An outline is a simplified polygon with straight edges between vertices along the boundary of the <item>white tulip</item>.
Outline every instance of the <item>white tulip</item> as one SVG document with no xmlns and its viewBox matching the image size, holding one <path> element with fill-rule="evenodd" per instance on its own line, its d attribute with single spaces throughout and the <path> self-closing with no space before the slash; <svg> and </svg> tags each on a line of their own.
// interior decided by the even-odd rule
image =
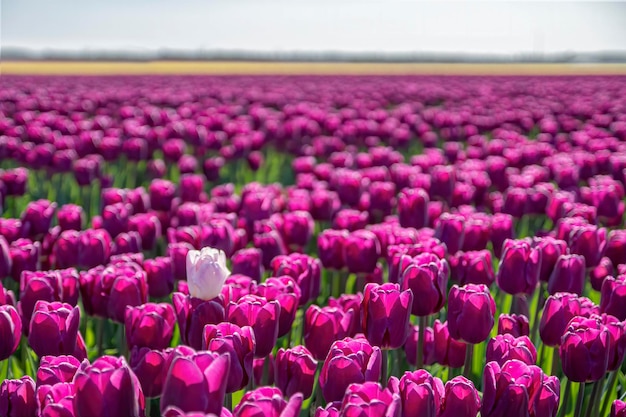
<svg viewBox="0 0 626 417">
<path fill-rule="evenodd" d="M 199 299 L 208 300 L 215 298 L 219 295 L 227 277 L 231 274 L 227 267 L 225 253 L 221 250 L 210 247 L 205 247 L 200 250 L 190 250 L 187 255 L 186 262 L 187 282 L 190 295 Z"/>
</svg>

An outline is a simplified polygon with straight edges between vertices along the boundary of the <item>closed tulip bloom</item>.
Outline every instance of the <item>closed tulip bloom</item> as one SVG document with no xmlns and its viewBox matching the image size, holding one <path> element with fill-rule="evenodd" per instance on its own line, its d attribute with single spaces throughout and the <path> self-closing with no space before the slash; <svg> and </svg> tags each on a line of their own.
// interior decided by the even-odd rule
<svg viewBox="0 0 626 417">
<path fill-rule="evenodd" d="M 436 220 L 436 226 L 435 237 L 437 238 L 442 242 L 446 244 L 449 253 L 454 254 L 462 248 L 464 236 L 464 228 L 465 218 L 461 215 L 450 213 L 444 213 Z"/>
<path fill-rule="evenodd" d="M 585 277 L 585 258 L 580 255 L 561 255 L 558 259 L 550 278 L 547 289 L 550 294 L 554 294 L 558 292 L 567 292 L 581 295 L 584 289 Z"/>
<path fill-rule="evenodd" d="M 80 316 L 80 311 L 78 307 L 73 307 L 68 304 L 57 302 L 37 301 L 30 324 L 28 339 L 28 343 L 35 353 L 40 357 L 47 355 L 75 355 L 80 361 L 86 357 L 85 345 L 79 332 Z"/>
<path fill-rule="evenodd" d="M 131 204 L 119 203 L 114 204 L 103 207 L 102 212 L 103 227 L 111 236 L 113 238 L 117 237 L 120 233 L 128 231 L 128 224 L 132 209 Z"/>
<path fill-rule="evenodd" d="M 186 173 L 181 176 L 180 181 L 180 195 L 183 202 L 195 201 L 199 201 L 203 190 L 204 182 L 202 176 L 197 174 Z"/>
<path fill-rule="evenodd" d="M 414 294 L 409 290 L 401 291 L 398 284 L 387 283 L 382 285 L 374 284 L 367 284 L 365 288 L 361 311 L 362 317 L 362 327 L 367 338 L 372 344 L 380 347 L 394 349 L 403 345 L 408 337 L 410 314 Z"/>
<path fill-rule="evenodd" d="M 203 342 L 202 346 L 203 350 L 207 350 L 230 356 L 230 365 L 226 390 L 228 394 L 239 390 L 248 385 L 249 380 L 253 377 L 253 361 L 256 348 L 256 340 L 252 328 L 248 326 L 240 327 L 230 323 L 225 322 L 215 325 L 209 324 L 204 327 L 203 334 Z"/>
<path fill-rule="evenodd" d="M 495 361 L 502 365 L 509 360 L 514 359 L 519 360 L 529 365 L 535 364 L 537 359 L 537 352 L 535 347 L 527 336 L 515 337 L 509 334 L 498 335 L 488 341 L 486 353 L 486 362 Z"/>
<path fill-rule="evenodd" d="M 529 322 L 528 318 L 524 315 L 510 314 L 500 314 L 498 321 L 498 334 L 510 334 L 514 337 L 527 336 L 529 335 Z"/>
<path fill-rule="evenodd" d="M 29 203 L 22 214 L 21 221 L 22 221 L 23 229 L 32 237 L 37 237 L 47 232 L 50 227 L 51 221 L 56 210 L 57 204 L 44 199 L 33 201 Z"/>
<path fill-rule="evenodd" d="M 603 324 L 605 325 L 609 332 L 609 357 L 607 370 L 610 372 L 620 368 L 626 354 L 626 323 L 618 320 L 616 317 L 610 315 L 604 314 L 600 317 Z"/>
<path fill-rule="evenodd" d="M 343 294 L 338 298 L 329 297 L 328 302 L 328 307 L 335 307 L 340 309 L 345 313 L 352 311 L 351 323 L 348 336 L 352 336 L 362 332 L 360 320 L 361 316 L 360 314 L 361 304 L 363 297 L 362 293 L 355 294 Z"/>
<path fill-rule="evenodd" d="M 169 347 L 173 334 L 175 323 L 175 313 L 171 304 L 163 303 L 147 303 L 137 307 L 127 307 L 125 314 L 125 324 L 126 342 L 130 351 L 135 346 L 140 347 L 146 347 L 157 350 Z"/>
<path fill-rule="evenodd" d="M 256 416 L 279 417 L 299 417 L 303 399 L 302 394 L 295 394 L 287 401 L 283 399 L 283 394 L 279 388 L 271 387 L 260 387 L 253 391 L 246 392 L 243 396 L 239 404 L 233 409 L 233 417 L 251 417 Z"/>
<path fill-rule="evenodd" d="M 533 292 L 539 280 L 539 274 L 541 266 L 541 251 L 532 247 L 528 241 L 524 240 L 506 240 L 503 246 L 503 251 L 496 277 L 497 285 L 504 291 L 509 294 L 516 295 L 525 293 L 530 294 Z"/>
<path fill-rule="evenodd" d="M 224 252 L 210 247 L 205 247 L 200 251 L 192 250 L 187 253 L 187 280 L 189 287 L 190 296 L 206 300 L 213 299 L 219 295 L 226 279 L 231 274 L 226 265 L 226 258 Z"/>
<path fill-rule="evenodd" d="M 161 225 L 157 216 L 153 213 L 139 213 L 129 217 L 128 222 L 128 230 L 137 232 L 141 236 L 142 250 L 151 250 L 155 247 L 157 239 L 161 237 Z"/>
<path fill-rule="evenodd" d="M 194 350 L 181 344 L 178 348 L 162 350 L 151 350 L 148 348 L 140 348 L 136 347 L 131 350 L 130 355 L 129 365 L 136 376 L 141 385 L 142 391 L 146 397 L 152 398 L 161 396 L 166 376 L 172 361 L 176 357 L 182 355 L 192 355 Z"/>
<path fill-rule="evenodd" d="M 481 250 L 479 251 L 457 252 L 451 260 L 451 264 L 452 278 L 462 286 L 468 284 L 483 284 L 490 286 L 495 280 L 495 274 L 493 270 L 493 266 L 491 254 L 488 250 Z"/>
<path fill-rule="evenodd" d="M 149 187 L 150 205 L 153 210 L 166 211 L 164 212 L 170 211 L 176 191 L 176 186 L 170 181 L 162 179 L 154 179 L 151 183 Z"/>
<path fill-rule="evenodd" d="M 334 342 L 325 360 L 320 373 L 319 382 L 324 398 L 327 402 L 336 401 L 341 401 L 349 385 L 353 383 L 362 383 L 368 381 L 379 381 L 381 371 L 381 352 L 378 347 L 370 345 L 367 340 L 362 338 L 347 338 Z"/>
<path fill-rule="evenodd" d="M 407 362 L 411 365 L 416 366 L 417 352 L 419 337 L 419 326 L 411 326 L 408 337 L 403 347 L 406 357 Z M 434 332 L 432 327 L 426 327 L 424 333 L 424 353 L 423 351 L 424 364 L 429 365 L 436 364 L 434 340 Z M 464 348 L 466 346 L 462 344 Z"/>
<path fill-rule="evenodd" d="M 128 306 L 140 306 L 148 301 L 148 292 L 147 279 L 145 271 L 141 270 L 134 271 L 127 268 L 118 267 L 117 272 L 118 276 L 112 282 L 110 289 L 110 297 L 108 301 L 107 316 L 111 319 L 119 323 L 123 323 L 125 319 L 125 311 Z"/>
<path fill-rule="evenodd" d="M 560 384 L 557 378 L 553 376 L 546 376 L 538 366 L 526 364 L 517 360 L 510 360 L 501 366 L 496 362 L 487 363 L 483 377 L 483 394 L 481 410 L 481 416 L 488 417 L 513 416 L 544 417 L 555 417 L 559 403 Z"/>
<path fill-rule="evenodd" d="M 564 373 L 572 382 L 581 382 L 596 381 L 602 378 L 607 371 L 608 366 L 610 343 L 610 335 L 606 326 L 597 318 L 576 317 L 569 322 L 566 330 L 561 339 L 559 350 Z"/>
<path fill-rule="evenodd" d="M 112 239 L 109 233 L 103 229 L 87 229 L 80 234 L 78 249 L 78 264 L 84 268 L 92 268 L 96 266 L 105 264 L 108 260 L 111 254 L 112 244 Z"/>
<path fill-rule="evenodd" d="M 0 386 L 0 415 L 8 417 L 35 417 L 37 414 L 37 404 L 35 392 L 35 383 L 30 376 L 24 376 L 19 379 L 5 379 Z"/>
<path fill-rule="evenodd" d="M 601 291 L 602 286 L 605 279 L 610 276 L 613 276 L 615 271 L 613 265 L 611 261 L 608 257 L 603 257 L 600 261 L 598 265 L 589 271 L 589 277 L 592 288 L 597 291 Z"/>
<path fill-rule="evenodd" d="M 8 358 L 16 351 L 21 339 L 22 327 L 22 321 L 16 309 L 10 305 L 0 305 L 0 332 L 2 337 L 0 339 L 0 362 Z"/>
<path fill-rule="evenodd" d="M 77 266 L 79 261 L 79 252 L 80 232 L 75 230 L 64 230 L 53 244 L 52 252 L 52 256 L 55 262 L 55 266 L 62 268 Z"/>
<path fill-rule="evenodd" d="M 286 397 L 290 397 L 297 393 L 301 393 L 305 399 L 310 397 L 312 393 L 317 366 L 317 362 L 313 357 L 310 351 L 303 346 L 300 345 L 293 348 L 287 349 L 280 348 L 276 355 L 274 377 L 275 385 L 284 393 Z"/>
<path fill-rule="evenodd" d="M 480 408 L 481 402 L 477 391 L 472 382 L 463 376 L 458 376 L 445 383 L 445 391 L 441 406 L 439 417 L 476 417 Z"/>
<path fill-rule="evenodd" d="M 314 221 L 310 213 L 305 211 L 294 211 L 292 212 L 288 212 L 283 215 L 284 223 L 282 229 L 286 245 L 289 246 L 294 245 L 301 248 L 305 247 L 312 237 L 314 229 Z"/>
<path fill-rule="evenodd" d="M 365 415 L 375 417 L 400 417 L 402 408 L 400 395 L 392 389 L 384 388 L 377 382 L 365 382 L 361 384 L 351 384 L 347 389 L 341 405 L 341 416 L 354 417 Z"/>
<path fill-rule="evenodd" d="M 10 252 L 9 245 L 5 237 L 0 234 L 0 277 L 4 278 L 10 275 L 12 267 L 12 260 L 10 256 Z"/>
<path fill-rule="evenodd" d="M 174 285 L 174 280 L 172 262 L 171 257 L 157 257 L 153 259 L 146 259 L 143 263 L 143 268 L 146 273 L 149 293 L 150 297 L 159 298 L 167 296 L 172 292 Z"/>
<path fill-rule="evenodd" d="M 87 360 L 83 361 L 74 378 L 75 395 L 73 404 L 77 417 L 94 417 L 111 415 L 135 417 L 144 415 L 145 399 L 139 381 L 126 362 L 124 358 L 118 358 L 111 356 L 102 356 L 90 364 Z"/>
<path fill-rule="evenodd" d="M 349 234 L 345 240 L 343 246 L 343 254 L 345 260 L 345 264 L 350 272 L 355 273 L 370 273 L 374 271 L 376 267 L 376 263 L 380 255 L 380 244 L 375 234 L 367 230 L 358 230 Z"/>
<path fill-rule="evenodd" d="M 176 315 L 182 342 L 196 349 L 202 349 L 202 336 L 205 325 L 221 323 L 225 320 L 225 310 L 221 303 L 219 298 L 206 301 L 196 298 L 194 298 L 179 292 L 175 292 L 172 296 L 172 300 Z"/>
<path fill-rule="evenodd" d="M 575 294 L 565 293 L 558 293 L 548 297 L 546 301 L 540 323 L 539 331 L 542 342 L 549 346 L 556 346 L 560 344 L 561 338 L 565 331 L 570 320 L 576 316 L 581 315 L 581 302 Z"/>
<path fill-rule="evenodd" d="M 324 229 L 318 236 L 318 250 L 319 258 L 325 268 L 339 270 L 345 266 L 344 255 L 344 245 L 349 234 L 347 230 Z"/>
<path fill-rule="evenodd" d="M 626 402 L 616 399 L 612 404 L 609 417 L 626 417 Z"/>
<path fill-rule="evenodd" d="M 194 246 L 187 242 L 177 242 L 173 243 L 169 243 L 167 249 L 167 255 L 171 258 L 174 277 L 177 280 L 186 280 L 187 276 L 186 269 L 186 263 L 187 255 L 191 250 L 195 250 Z"/>
<path fill-rule="evenodd" d="M 12 243 L 23 236 L 24 232 L 21 220 L 12 218 L 0 218 L 0 233 L 6 240 L 8 244 Z"/>
<path fill-rule="evenodd" d="M 305 311 L 303 337 L 305 345 L 312 353 L 314 358 L 318 360 L 323 360 L 325 359 L 332 344 L 336 341 L 350 335 L 352 320 L 355 314 L 354 311 L 344 311 L 340 308 L 327 306 L 321 307 L 313 304 Z"/>
<path fill-rule="evenodd" d="M 169 406 L 175 406 L 186 412 L 219 413 L 222 407 L 227 384 L 230 361 L 230 356 L 211 352 L 198 352 L 190 356 L 178 356 L 173 359 L 166 378 L 160 402 L 161 412 Z"/>
<path fill-rule="evenodd" d="M 74 394 L 74 387 L 72 383 L 59 383 L 55 385 L 38 386 L 36 392 L 39 414 L 42 417 L 62 416 L 73 417 L 75 413 L 74 412 L 73 402 Z"/>
<path fill-rule="evenodd" d="M 432 376 L 428 371 L 422 369 L 412 372 L 406 371 L 399 380 L 395 377 L 390 378 L 388 385 L 393 393 L 399 396 L 402 404 L 402 416 L 415 416 L 434 417 L 438 416 L 439 411 L 444 395 L 444 385 L 440 379 Z"/>
<path fill-rule="evenodd" d="M 607 241 L 607 232 L 605 228 L 600 228 L 594 225 L 587 224 L 575 226 L 569 234 L 569 245 L 571 253 L 584 256 L 587 267 L 593 267 L 598 264 L 604 253 Z"/>
<path fill-rule="evenodd" d="M 28 180 L 29 170 L 23 167 L 19 167 L 2 172 L 1 177 L 7 188 L 7 196 L 21 196 L 25 194 Z"/>
<path fill-rule="evenodd" d="M 467 343 L 476 344 L 486 340 L 494 325 L 495 303 L 486 286 L 482 285 L 469 284 L 463 287 L 460 287 L 456 285 L 452 287 L 449 294 L 448 309 L 448 327 L 452 338 L 463 341 Z"/>
<path fill-rule="evenodd" d="M 367 211 L 363 211 L 355 209 L 340 209 L 336 214 L 333 220 L 332 225 L 333 229 L 339 229 L 337 230 L 345 229 L 351 232 L 362 229 L 366 227 L 369 221 L 369 215 Z"/>
<path fill-rule="evenodd" d="M 608 237 L 605 254 L 612 262 L 615 268 L 620 264 L 626 264 L 626 230 L 613 230 L 609 232 Z"/>
<path fill-rule="evenodd" d="M 75 374 L 82 363 L 76 357 L 68 355 L 60 355 L 58 356 L 43 356 L 40 361 L 39 367 L 37 370 L 36 380 L 37 386 L 46 385 L 54 385 L 58 383 L 67 383 L 72 382 Z"/>
<path fill-rule="evenodd" d="M 403 227 L 412 227 L 418 229 L 422 228 L 428 225 L 428 207 L 429 199 L 428 194 L 425 190 L 418 188 L 406 188 L 401 190 L 398 197 L 398 214 L 400 225 Z"/>
<path fill-rule="evenodd" d="M 271 265 L 271 261 L 277 256 L 286 254 L 288 251 L 280 234 L 276 230 L 272 230 L 266 233 L 254 234 L 253 239 L 253 245 L 262 251 L 262 259 L 264 268 L 269 269 Z"/>
<path fill-rule="evenodd" d="M 600 307 L 601 312 L 612 315 L 621 320 L 626 320 L 626 275 L 621 275 L 616 278 L 612 277 L 607 277 L 602 284 Z"/>
<path fill-rule="evenodd" d="M 497 213 L 492 216 L 491 229 L 491 240 L 494 251 L 494 255 L 497 259 L 501 258 L 504 242 L 508 239 L 514 239 L 515 235 L 512 216 L 504 213 Z"/>
<path fill-rule="evenodd" d="M 257 345 L 255 357 L 259 358 L 267 356 L 271 351 L 277 340 L 279 327 L 280 305 L 278 301 L 268 301 L 264 297 L 253 295 L 247 295 L 235 302 L 231 302 L 227 308 L 227 316 L 229 321 L 241 327 L 246 326 L 251 326 L 254 331 Z"/>
<path fill-rule="evenodd" d="M 75 230 L 79 231 L 82 230 L 83 218 L 83 207 L 73 204 L 65 204 L 58 210 L 57 215 L 57 219 L 59 225 L 63 231 L 68 230 Z"/>
<path fill-rule="evenodd" d="M 18 304 L 21 315 L 24 323 L 30 323 L 31 318 L 36 304 L 39 300 L 44 300 L 49 302 L 58 301 L 62 301 L 63 295 L 63 288 L 60 274 L 56 271 L 38 271 L 34 272 L 30 271 L 23 271 L 20 283 L 20 300 Z M 25 333 L 28 333 L 27 328 Z"/>
<path fill-rule="evenodd" d="M 245 248 L 247 249 L 242 249 L 234 253 L 231 259 L 232 265 L 232 274 L 240 274 L 248 276 L 257 282 L 260 282 L 263 274 L 262 255 L 261 249 L 253 248 Z"/>
<path fill-rule="evenodd" d="M 140 253 L 142 249 L 141 238 L 138 232 L 130 231 L 129 233 L 123 232 L 117 235 L 114 240 L 113 247 L 111 254 L 112 256 L 133 253 Z"/>
<path fill-rule="evenodd" d="M 293 278 L 299 289 L 299 305 L 304 305 L 308 302 L 317 298 L 320 292 L 321 278 L 321 268 L 319 260 L 308 255 L 297 253 L 293 253 L 288 255 L 281 255 L 274 258 L 271 263 L 271 268 L 275 276 L 287 275 Z"/>
<path fill-rule="evenodd" d="M 296 317 L 300 292 L 298 285 L 292 277 L 288 276 L 283 276 L 279 277 L 269 277 L 266 281 L 255 288 L 255 294 L 263 297 L 269 301 L 278 301 L 280 305 L 279 327 L 278 336 L 279 338 L 288 334 Z"/>
<path fill-rule="evenodd" d="M 548 282 L 553 270 L 560 256 L 568 253 L 568 247 L 565 241 L 548 236 L 543 237 L 535 237 L 532 242 L 533 246 L 539 249 L 541 253 L 541 266 L 539 276 L 539 280 L 542 282 Z"/>
<path fill-rule="evenodd" d="M 460 368 L 464 363 L 467 345 L 451 337 L 447 321 L 442 323 L 438 320 L 435 320 L 433 326 L 433 333 L 432 362 L 453 368 Z"/>
<path fill-rule="evenodd" d="M 437 313 L 445 305 L 447 297 L 447 286 L 449 269 L 446 261 L 438 258 L 436 255 L 428 254 L 421 254 L 413 258 L 413 260 L 404 270 L 400 279 L 402 289 L 406 290 L 410 289 L 413 295 L 413 301 L 411 309 L 411 314 L 422 317 Z"/>
<path fill-rule="evenodd" d="M 41 250 L 41 246 L 39 242 L 34 242 L 28 239 L 20 238 L 11 243 L 9 247 L 9 253 L 12 261 L 11 276 L 16 282 L 19 282 L 22 271 L 35 271 L 39 269 L 39 258 Z"/>
</svg>

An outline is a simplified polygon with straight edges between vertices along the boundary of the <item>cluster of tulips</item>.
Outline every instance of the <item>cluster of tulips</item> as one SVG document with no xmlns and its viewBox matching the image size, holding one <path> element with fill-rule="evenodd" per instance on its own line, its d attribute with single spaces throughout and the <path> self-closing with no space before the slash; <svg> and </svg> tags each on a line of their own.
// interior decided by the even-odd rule
<svg viewBox="0 0 626 417">
<path fill-rule="evenodd" d="M 0 417 L 187 416 L 584 417 L 626 417 L 626 232 L 624 218 L 626 174 L 626 79 L 618 77 L 540 78 L 398 77 L 7 77 L 0 89 L 0 363 Z"/>
</svg>

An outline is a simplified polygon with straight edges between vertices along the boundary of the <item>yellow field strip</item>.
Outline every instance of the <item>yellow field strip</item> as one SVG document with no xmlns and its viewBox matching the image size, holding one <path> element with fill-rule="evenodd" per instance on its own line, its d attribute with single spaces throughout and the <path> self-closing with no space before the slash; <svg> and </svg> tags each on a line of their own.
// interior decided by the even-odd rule
<svg viewBox="0 0 626 417">
<path fill-rule="evenodd" d="M 355 63 L 255 62 L 233 61 L 202 61 L 196 62 L 182 61 L 117 62 L 57 61 L 5 61 L 0 63 L 0 74 L 67 75 L 177 74 L 212 75 L 299 75 L 312 74 L 365 75 L 388 74 L 392 75 L 411 74 L 456 75 L 626 75 L 626 64 L 577 64 L 505 63 L 490 64 L 482 63 Z"/>
</svg>

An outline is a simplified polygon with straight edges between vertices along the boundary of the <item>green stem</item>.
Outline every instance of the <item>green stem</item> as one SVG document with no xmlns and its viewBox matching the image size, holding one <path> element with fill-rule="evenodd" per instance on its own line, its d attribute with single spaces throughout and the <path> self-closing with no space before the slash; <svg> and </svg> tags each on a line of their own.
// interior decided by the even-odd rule
<svg viewBox="0 0 626 417">
<path fill-rule="evenodd" d="M 11 356 L 9 356 L 6 360 L 0 361 L 0 380 L 5 381 L 3 380 L 9 379 L 9 373 Z"/>
<path fill-rule="evenodd" d="M 269 371 L 270 359 L 269 354 L 266 358 L 265 356 L 263 367 L 263 371 L 261 385 L 264 386 L 268 385 L 269 377 Z"/>
<path fill-rule="evenodd" d="M 619 369 L 612 372 L 609 378 L 608 382 L 607 389 L 604 394 L 604 399 L 602 404 L 601 413 L 600 415 L 603 416 L 607 415 L 608 410 L 610 403 L 611 395 L 614 391 L 617 380 Z"/>
<path fill-rule="evenodd" d="M 582 382 L 579 385 L 579 389 L 577 397 L 575 412 L 574 417 L 580 417 L 582 413 L 583 403 L 585 395 L 584 394 L 585 388 L 585 384 L 586 383 Z"/>
<path fill-rule="evenodd" d="M 420 369 L 423 368 L 424 362 L 424 345 L 425 331 L 427 320 L 427 316 L 422 316 L 424 317 L 419 317 L 418 341 L 417 348 L 416 365 L 416 369 Z"/>
<path fill-rule="evenodd" d="M 511 295 L 512 299 L 510 309 L 510 314 L 516 314 L 517 302 L 517 296 L 515 295 Z"/>
<path fill-rule="evenodd" d="M 228 411 L 232 411 L 232 393 L 226 393 L 224 403 L 224 407 L 228 409 Z"/>
<path fill-rule="evenodd" d="M 604 377 L 594 383 L 591 396 L 587 408 L 586 413 L 586 417 L 591 417 L 597 413 L 599 406 L 598 396 L 602 389 L 604 382 Z"/>
<path fill-rule="evenodd" d="M 387 351 L 382 349 L 381 354 L 382 358 L 381 374 L 380 379 L 381 377 L 381 384 L 384 386 L 388 385 L 387 384 L 387 380 L 386 380 L 388 369 L 388 362 Z"/>
<path fill-rule="evenodd" d="M 97 325 L 96 332 L 96 336 L 97 350 L 98 356 L 102 356 L 104 349 L 103 342 L 104 344 L 104 331 L 105 319 L 100 317 L 99 316 L 96 320 Z"/>
<path fill-rule="evenodd" d="M 474 345 L 470 343 L 466 344 L 466 353 L 464 367 L 463 372 L 463 376 L 467 378 L 467 379 L 471 379 L 472 367 L 473 353 L 474 349 Z"/>
<path fill-rule="evenodd" d="M 151 417 L 151 398 L 146 398 L 145 401 L 145 416 L 147 417 Z"/>
<path fill-rule="evenodd" d="M 559 351 L 558 347 L 553 347 L 553 351 L 552 366 L 551 375 L 556 376 L 557 376 L 558 370 L 560 363 L 560 358 Z"/>
<path fill-rule="evenodd" d="M 536 340 L 539 323 L 539 316 L 542 310 L 543 305 L 544 301 L 544 291 L 543 284 L 540 284 L 538 297 L 537 303 L 535 309 L 533 325 L 531 331 L 530 337 L 534 344 L 537 345 L 537 340 Z"/>
<path fill-rule="evenodd" d="M 568 406 L 569 404 L 571 393 L 571 382 L 568 378 L 567 380 L 564 393 L 564 394 L 561 400 L 559 417 L 563 417 L 566 415 Z"/>
</svg>

